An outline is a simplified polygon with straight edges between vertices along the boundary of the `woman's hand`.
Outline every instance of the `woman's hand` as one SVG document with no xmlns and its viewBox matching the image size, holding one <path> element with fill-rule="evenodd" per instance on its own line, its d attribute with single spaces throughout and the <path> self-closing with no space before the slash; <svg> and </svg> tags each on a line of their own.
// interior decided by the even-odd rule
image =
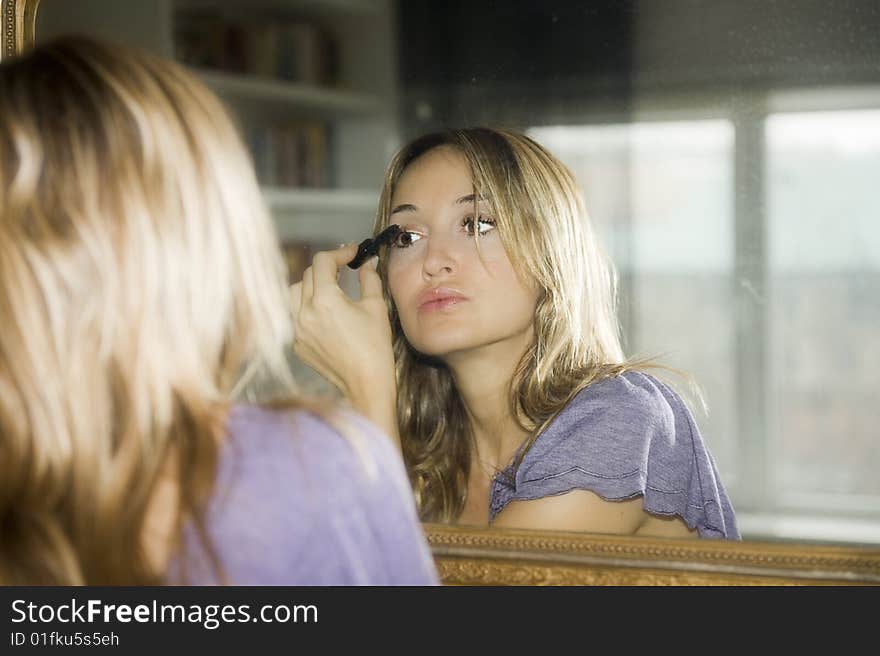
<svg viewBox="0 0 880 656">
<path fill-rule="evenodd" d="M 361 297 L 356 301 L 347 296 L 338 283 L 339 269 L 356 256 L 357 246 L 353 244 L 336 250 L 316 253 L 301 282 L 290 287 L 291 303 L 294 320 L 294 352 L 306 364 L 338 388 L 354 407 L 391 435 L 397 443 L 396 392 L 391 326 L 374 257 L 358 269 Z"/>
</svg>

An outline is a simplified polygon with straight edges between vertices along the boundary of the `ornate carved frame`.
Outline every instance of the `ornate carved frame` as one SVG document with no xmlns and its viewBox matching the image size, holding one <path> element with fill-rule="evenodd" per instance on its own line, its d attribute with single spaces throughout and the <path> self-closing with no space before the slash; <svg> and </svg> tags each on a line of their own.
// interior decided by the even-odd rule
<svg viewBox="0 0 880 656">
<path fill-rule="evenodd" d="M 0 32 L 0 59 L 14 56 L 31 47 L 34 42 L 35 26 L 35 17 L 40 0 L 0 0 L 0 24 L 2 28 Z"/>
<path fill-rule="evenodd" d="M 848 546 L 810 545 L 787 543 L 668 539 L 577 534 L 573 533 L 453 527 L 426 523 L 424 528 L 444 583 L 451 585 L 668 585 L 880 585 L 880 550 Z"/>
<path fill-rule="evenodd" d="M 444 583 L 455 585 L 880 585 L 880 549 L 773 543 L 662 539 L 511 530 L 467 528 L 427 524 L 424 528 Z M 41 0 L 0 0 L 0 59 L 17 55 L 34 45 L 36 11 Z"/>
</svg>

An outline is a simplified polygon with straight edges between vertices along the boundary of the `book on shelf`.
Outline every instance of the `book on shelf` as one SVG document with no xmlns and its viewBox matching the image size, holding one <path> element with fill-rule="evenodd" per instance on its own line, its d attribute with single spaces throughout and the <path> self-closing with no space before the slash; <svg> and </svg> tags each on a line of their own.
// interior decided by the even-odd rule
<svg viewBox="0 0 880 656">
<path fill-rule="evenodd" d="M 336 44 L 327 30 L 313 19 L 296 17 L 251 17 L 235 18 L 214 10 L 177 12 L 174 24 L 174 46 L 177 59 L 191 66 L 320 86 L 336 85 L 338 69 Z"/>
<path fill-rule="evenodd" d="M 252 155 L 258 179 L 263 186 L 305 188 L 330 188 L 333 184 L 330 157 L 330 125 L 319 121 L 296 121 L 280 125 L 255 125 L 244 128 L 245 139 Z"/>
</svg>

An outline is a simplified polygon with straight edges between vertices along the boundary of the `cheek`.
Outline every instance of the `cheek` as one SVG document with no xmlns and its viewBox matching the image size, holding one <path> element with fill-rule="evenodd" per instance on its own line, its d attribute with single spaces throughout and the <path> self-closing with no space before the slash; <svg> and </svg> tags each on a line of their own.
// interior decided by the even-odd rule
<svg viewBox="0 0 880 656">
<path fill-rule="evenodd" d="M 491 281 L 489 292 L 503 303 L 511 313 L 532 315 L 537 307 L 538 293 L 537 284 L 527 284 L 520 280 L 507 257 L 503 254 L 499 257 L 491 259 L 488 255 L 484 256 L 484 265 Z"/>
<path fill-rule="evenodd" d="M 501 245 L 492 243 L 483 248 L 481 256 L 475 257 L 475 265 L 483 269 L 484 275 L 487 274 L 492 286 L 502 286 L 509 289 L 515 288 L 519 291 L 523 286 L 516 274 L 508 256 Z"/>
<path fill-rule="evenodd" d="M 418 262 L 417 252 L 418 244 L 405 249 L 393 248 L 389 247 L 387 251 L 387 273 L 390 284 L 394 279 L 398 279 L 409 274 Z"/>
<path fill-rule="evenodd" d="M 399 264 L 392 261 L 388 263 L 387 276 L 387 280 L 388 290 L 395 307 L 400 308 L 406 305 L 405 300 L 408 288 L 407 281 L 412 277 L 407 275 L 406 269 Z"/>
</svg>

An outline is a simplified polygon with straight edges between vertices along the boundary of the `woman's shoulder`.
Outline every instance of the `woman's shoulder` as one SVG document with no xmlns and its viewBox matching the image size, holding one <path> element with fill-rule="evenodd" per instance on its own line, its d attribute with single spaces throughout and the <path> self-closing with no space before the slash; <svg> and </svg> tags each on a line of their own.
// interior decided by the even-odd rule
<svg viewBox="0 0 880 656">
<path fill-rule="evenodd" d="M 577 489 L 591 490 L 606 500 L 620 500 L 643 496 L 645 510 L 656 514 L 681 516 L 691 528 L 697 527 L 704 536 L 738 536 L 732 508 L 712 457 L 687 406 L 679 394 L 658 378 L 643 371 L 628 371 L 592 384 L 577 393 L 535 440 L 523 457 L 513 479 L 498 496 L 496 512 L 509 500 L 539 498 Z"/>
<path fill-rule="evenodd" d="M 305 408 L 276 409 L 242 405 L 234 407 L 228 417 L 225 443 L 221 449 L 215 489 L 206 518 L 209 530 L 232 581 L 241 584 L 338 585 L 351 584 L 376 585 L 402 583 L 431 584 L 436 577 L 420 528 L 403 466 L 388 438 L 365 419 L 341 407 L 315 412 Z"/>
<path fill-rule="evenodd" d="M 667 415 L 671 411 L 672 407 L 682 403 L 680 396 L 670 387 L 655 376 L 642 370 L 628 370 L 621 374 L 600 380 L 581 389 L 566 406 L 560 415 L 570 414 L 575 416 L 585 411 L 594 411 L 601 408 L 614 412 L 623 419 L 633 416 L 640 419 Z"/>
<path fill-rule="evenodd" d="M 328 496 L 322 493 L 325 502 L 370 498 L 364 491 L 374 490 L 378 493 L 393 493 L 409 497 L 403 466 L 388 437 L 366 419 L 340 406 L 314 410 L 302 407 L 282 409 L 239 405 L 231 411 L 227 424 L 227 440 L 221 456 L 221 476 L 235 472 L 276 479 L 275 483 L 292 494 L 307 486 L 311 491 L 327 487 L 333 492 Z M 396 484 L 389 489 L 388 481 Z"/>
<path fill-rule="evenodd" d="M 329 408 L 316 411 L 307 407 L 292 407 L 277 408 L 254 405 L 236 405 L 231 410 L 227 419 L 224 452 L 239 459 L 273 462 L 280 456 L 312 460 L 314 464 L 339 460 L 353 463 L 358 445 L 363 442 L 371 450 L 378 450 L 380 457 L 387 457 L 387 452 L 379 447 L 381 437 L 378 431 L 368 422 L 341 408 Z"/>
<path fill-rule="evenodd" d="M 678 394 L 654 376 L 641 371 L 628 371 L 619 375 L 601 380 L 585 387 L 574 396 L 542 432 L 531 449 L 533 457 L 562 448 L 571 451 L 582 451 L 595 460 L 596 451 L 606 452 L 609 448 L 617 452 L 632 450 L 636 453 L 644 451 L 652 438 L 659 434 L 667 434 L 674 431 L 677 414 L 687 410 Z"/>
<path fill-rule="evenodd" d="M 293 494 L 306 483 L 311 487 L 327 485 L 331 478 L 344 489 L 362 477 L 358 471 L 355 445 L 341 431 L 323 416 L 301 408 L 274 409 L 252 405 L 238 405 L 231 409 L 226 425 L 226 434 L 220 454 L 218 477 L 218 485 L 251 485 L 260 480 L 273 480 L 280 493 Z M 371 451 L 375 451 L 377 439 L 368 431 L 356 436 L 357 441 L 368 445 Z"/>
</svg>

